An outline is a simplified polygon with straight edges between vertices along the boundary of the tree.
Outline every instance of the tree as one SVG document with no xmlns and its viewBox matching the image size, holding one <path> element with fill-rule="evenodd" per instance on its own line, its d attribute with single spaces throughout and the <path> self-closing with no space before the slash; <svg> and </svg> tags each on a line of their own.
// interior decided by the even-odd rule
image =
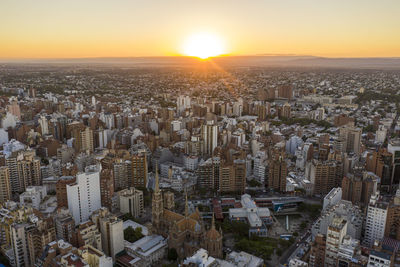
<svg viewBox="0 0 400 267">
<path fill-rule="evenodd" d="M 370 125 L 367 126 L 363 128 L 363 132 L 375 132 L 374 126 L 370 124 Z"/>
<path fill-rule="evenodd" d="M 136 227 L 138 228 L 134 229 L 130 226 L 124 230 L 124 239 L 132 243 L 140 239 L 144 236 L 142 233 L 142 228 L 140 227 Z"/>
<path fill-rule="evenodd" d="M 172 261 L 176 261 L 178 257 L 178 256 L 177 252 L 175 248 L 172 248 L 168 250 L 168 254 L 167 256 L 168 260 Z"/>
<path fill-rule="evenodd" d="M 249 181 L 248 180 L 248 185 L 251 187 L 257 187 L 261 186 L 261 183 L 253 179 Z"/>
</svg>

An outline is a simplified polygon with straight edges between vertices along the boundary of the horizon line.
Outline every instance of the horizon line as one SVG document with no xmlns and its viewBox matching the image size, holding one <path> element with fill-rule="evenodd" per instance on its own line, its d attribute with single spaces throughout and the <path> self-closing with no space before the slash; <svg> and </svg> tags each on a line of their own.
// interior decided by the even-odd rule
<svg viewBox="0 0 400 267">
<path fill-rule="evenodd" d="M 28 60 L 26 61 L 45 60 L 73 60 L 108 59 L 135 59 L 168 58 L 181 58 L 201 60 L 204 61 L 204 60 L 193 56 L 179 55 L 161 55 L 159 56 L 107 56 L 69 57 L 20 57 L 0 57 L 0 62 L 11 61 L 21 61 Z M 306 57 L 324 59 L 400 59 L 400 56 L 320 56 L 316 55 L 296 54 L 283 54 L 267 53 L 265 54 L 236 55 L 221 55 L 210 57 L 206 59 L 230 58 L 251 57 Z"/>
</svg>

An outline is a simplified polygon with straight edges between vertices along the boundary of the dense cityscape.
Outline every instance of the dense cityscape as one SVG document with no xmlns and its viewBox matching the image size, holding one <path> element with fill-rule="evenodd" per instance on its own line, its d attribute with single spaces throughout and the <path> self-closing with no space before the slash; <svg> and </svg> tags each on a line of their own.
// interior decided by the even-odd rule
<svg viewBox="0 0 400 267">
<path fill-rule="evenodd" d="M 400 266 L 400 75 L 398 71 L 369 69 L 240 67 L 219 67 L 205 62 L 196 67 L 161 66 L 157 67 L 77 64 L 0 64 L 0 263 L 6 266 L 65 266 L 91 267 L 126 266 L 197 266 L 201 267 L 320 266 L 360 267 L 365 266 Z"/>
</svg>

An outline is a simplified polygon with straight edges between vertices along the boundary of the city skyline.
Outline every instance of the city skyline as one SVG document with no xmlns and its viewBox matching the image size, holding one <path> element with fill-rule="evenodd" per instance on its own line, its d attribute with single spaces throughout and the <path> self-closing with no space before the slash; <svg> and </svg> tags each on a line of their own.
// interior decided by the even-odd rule
<svg viewBox="0 0 400 267">
<path fill-rule="evenodd" d="M 269 54 L 285 54 L 308 55 L 328 57 L 400 57 L 400 37 L 397 33 L 400 23 L 396 16 L 396 12 L 400 7 L 400 2 L 391 0 L 381 1 L 340 1 L 324 2 L 311 0 L 303 1 L 253 1 L 249 3 L 234 1 L 204 1 L 193 3 L 177 0 L 166 3 L 161 1 L 149 1 L 145 3 L 134 1 L 87 1 L 83 3 L 76 1 L 13 1 L 2 2 L 3 13 L 0 19 L 0 23 L 7 26 L 1 28 L 0 59 L 31 58 L 75 58 L 98 57 L 143 57 L 188 55 L 183 47 L 185 42 L 190 36 L 204 32 L 218 37 L 224 44 L 224 50 L 218 54 L 235 56 Z"/>
</svg>

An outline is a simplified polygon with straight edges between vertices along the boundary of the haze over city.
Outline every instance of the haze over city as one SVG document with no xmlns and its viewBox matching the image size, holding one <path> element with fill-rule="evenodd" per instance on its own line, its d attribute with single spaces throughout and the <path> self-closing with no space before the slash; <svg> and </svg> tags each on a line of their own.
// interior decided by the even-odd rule
<svg viewBox="0 0 400 267">
<path fill-rule="evenodd" d="M 62 58 L 169 56 L 186 55 L 187 48 L 182 47 L 190 36 L 203 33 L 214 36 L 223 44 L 218 54 L 235 55 L 281 54 L 308 55 L 330 57 L 400 57 L 400 42 L 398 13 L 400 9 L 400 1 L 392 0 L 375 1 L 371 0 L 336 1 L 296 0 L 273 1 L 269 0 L 240 1 L 220 0 L 190 1 L 176 0 L 166 1 L 154 0 L 148 1 L 104 0 L 70 1 L 62 0 L 58 1 L 44 0 L 37 1 L 23 0 L 5 0 L 1 2 L 0 31 L 0 58 Z"/>
</svg>

